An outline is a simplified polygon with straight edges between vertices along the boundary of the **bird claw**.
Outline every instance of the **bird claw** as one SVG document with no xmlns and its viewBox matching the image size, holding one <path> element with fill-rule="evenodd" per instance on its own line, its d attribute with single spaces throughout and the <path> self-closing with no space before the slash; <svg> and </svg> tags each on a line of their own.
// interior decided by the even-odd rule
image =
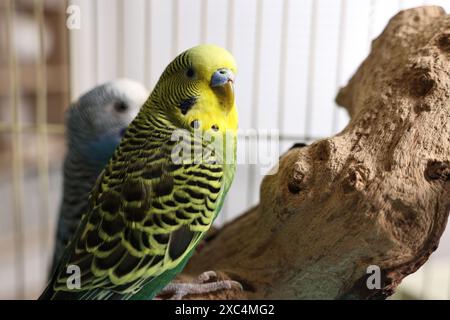
<svg viewBox="0 0 450 320">
<path fill-rule="evenodd" d="M 204 294 L 213 292 L 221 290 L 243 290 L 242 286 L 239 282 L 232 280 L 217 280 L 218 276 L 216 272 L 212 271 L 206 271 L 198 276 L 195 282 L 191 283 L 178 283 L 174 282 L 167 285 L 157 296 L 164 296 L 172 294 L 168 300 L 180 300 L 184 297 L 188 295 L 195 294 Z M 214 279 L 214 281 L 210 280 Z"/>
<path fill-rule="evenodd" d="M 212 279 L 217 279 L 218 277 L 217 273 L 215 271 L 209 270 L 211 271 L 206 271 L 201 274 L 197 277 L 197 282 L 199 283 L 203 283 L 207 282 Z"/>
</svg>

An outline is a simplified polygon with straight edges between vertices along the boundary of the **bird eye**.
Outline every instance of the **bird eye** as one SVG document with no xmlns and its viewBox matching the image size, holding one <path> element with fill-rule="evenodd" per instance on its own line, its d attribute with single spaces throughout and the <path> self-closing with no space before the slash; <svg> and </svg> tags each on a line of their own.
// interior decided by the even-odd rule
<svg viewBox="0 0 450 320">
<path fill-rule="evenodd" d="M 121 101 L 114 103 L 114 109 L 118 112 L 122 112 L 120 113 L 127 111 L 128 109 L 128 105 L 122 101 Z"/>
<path fill-rule="evenodd" d="M 189 78 L 193 78 L 195 74 L 194 70 L 193 68 L 189 68 L 186 72 L 186 76 Z"/>
</svg>

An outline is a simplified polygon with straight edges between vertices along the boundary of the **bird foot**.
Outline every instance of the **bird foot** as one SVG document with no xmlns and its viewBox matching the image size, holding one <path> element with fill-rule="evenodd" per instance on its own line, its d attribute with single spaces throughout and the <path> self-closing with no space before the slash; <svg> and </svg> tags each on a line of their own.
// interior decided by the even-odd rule
<svg viewBox="0 0 450 320">
<path fill-rule="evenodd" d="M 218 278 L 216 271 L 206 271 L 198 276 L 198 277 L 194 282 L 190 283 L 179 283 L 173 282 L 167 285 L 158 295 L 158 297 L 163 296 L 170 296 L 169 300 L 180 300 L 184 297 L 188 295 L 197 294 L 204 294 L 221 290 L 233 290 L 231 289 L 243 290 L 242 285 L 236 281 L 230 280 L 217 280 Z"/>
</svg>

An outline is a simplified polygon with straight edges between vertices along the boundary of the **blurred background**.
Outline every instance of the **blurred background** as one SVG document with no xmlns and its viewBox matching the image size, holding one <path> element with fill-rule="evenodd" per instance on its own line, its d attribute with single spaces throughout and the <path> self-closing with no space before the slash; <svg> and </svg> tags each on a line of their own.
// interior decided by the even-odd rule
<svg viewBox="0 0 450 320">
<path fill-rule="evenodd" d="M 56 216 L 60 202 L 62 161 L 65 153 L 64 136 L 64 113 L 71 101 L 95 85 L 120 77 L 126 77 L 142 82 L 151 90 L 164 68 L 177 53 L 200 43 L 214 43 L 227 48 L 234 54 L 240 68 L 236 85 L 236 97 L 240 115 L 240 128 L 280 129 L 280 151 L 284 152 L 296 141 L 310 142 L 339 132 L 349 121 L 346 112 L 335 105 L 334 98 L 339 87 L 345 84 L 369 52 L 371 40 L 381 32 L 390 18 L 400 10 L 423 5 L 440 5 L 450 12 L 450 1 L 380 0 L 165 0 L 84 0 L 74 1 L 52 0 L 1 0 L 0 5 L 0 299 L 33 299 L 38 297 L 44 285 L 52 249 Z M 419 271 L 405 279 L 394 298 L 429 299 L 450 299 L 450 230 L 446 231 L 438 249 Z M 230 220 L 258 201 L 259 184 L 263 176 L 252 165 L 240 165 L 226 204 L 218 220 L 219 225 Z"/>
</svg>

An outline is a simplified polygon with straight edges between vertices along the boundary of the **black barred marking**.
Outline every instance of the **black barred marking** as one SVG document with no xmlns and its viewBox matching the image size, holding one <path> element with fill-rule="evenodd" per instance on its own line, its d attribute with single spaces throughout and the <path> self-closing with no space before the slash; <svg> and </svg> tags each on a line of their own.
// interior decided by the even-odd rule
<svg viewBox="0 0 450 320">
<path fill-rule="evenodd" d="M 206 201 L 206 206 L 209 211 L 213 211 L 215 210 L 214 201 L 212 204 L 211 201 Z M 214 206 L 211 206 L 212 205 Z"/>
<path fill-rule="evenodd" d="M 130 133 L 134 134 L 138 133 L 139 123 L 135 122 L 137 123 L 134 123 L 134 126 L 127 127 L 129 128 L 127 130 L 126 133 Z"/>
<path fill-rule="evenodd" d="M 195 219 L 195 221 L 196 223 L 201 225 L 203 226 L 207 226 L 210 224 L 206 222 L 204 222 L 202 218 L 199 218 Z"/>
<path fill-rule="evenodd" d="M 154 215 L 153 218 L 154 224 L 160 228 L 164 228 L 164 227 L 161 220 L 161 215 Z"/>
<path fill-rule="evenodd" d="M 176 175 L 175 177 L 174 175 L 174 179 L 177 181 L 183 182 L 189 179 L 185 176 L 180 175 Z"/>
<path fill-rule="evenodd" d="M 143 130 L 139 131 L 136 135 L 135 133 L 134 138 L 143 140 L 145 141 L 146 140 L 149 138 L 150 138 L 150 136 L 147 130 Z"/>
<path fill-rule="evenodd" d="M 158 153 L 152 152 L 145 152 L 146 157 L 149 164 L 150 163 L 155 162 L 160 160 L 164 160 L 166 159 L 166 155 L 164 153 L 156 152 Z M 149 150 L 144 150 L 147 151 Z M 151 151 L 150 149 L 149 151 Z"/>
<path fill-rule="evenodd" d="M 121 261 L 119 265 L 115 268 L 114 273 L 119 278 L 124 276 L 128 274 L 134 270 L 139 264 L 141 260 L 141 259 L 132 255 L 128 253 L 127 253 L 126 257 Z"/>
<path fill-rule="evenodd" d="M 167 201 L 163 203 L 165 204 L 163 205 L 171 207 L 176 207 L 177 205 L 174 201 L 170 200 Z"/>
<path fill-rule="evenodd" d="M 164 210 L 164 209 L 163 205 L 159 202 L 155 201 L 152 202 L 152 207 L 160 210 Z"/>
<path fill-rule="evenodd" d="M 149 167 L 143 172 L 142 177 L 143 178 L 147 180 L 158 178 L 162 176 L 162 169 L 161 165 L 155 165 L 151 167 Z"/>
<path fill-rule="evenodd" d="M 188 203 L 189 203 L 189 198 L 187 197 L 185 197 L 176 192 L 175 191 L 174 196 L 175 201 L 176 201 L 183 204 Z"/>
<path fill-rule="evenodd" d="M 189 185 L 193 186 L 197 186 L 203 189 L 207 189 L 208 190 L 212 193 L 215 194 L 219 192 L 220 192 L 220 188 L 216 188 L 210 185 L 197 180 L 190 180 L 186 183 Z"/>
<path fill-rule="evenodd" d="M 104 218 L 101 224 L 101 230 L 103 230 L 108 236 L 112 237 L 114 236 L 121 231 L 122 231 L 125 226 L 125 225 L 121 216 L 117 215 L 114 219 L 110 220 Z"/>
<path fill-rule="evenodd" d="M 89 270 L 91 267 L 93 259 L 94 259 L 92 255 L 86 255 L 82 256 L 78 255 L 75 255 L 71 261 L 70 265 L 71 264 L 77 265 L 81 270 Z"/>
<path fill-rule="evenodd" d="M 123 169 L 122 164 L 124 163 L 118 160 L 117 162 L 112 163 L 111 167 L 113 172 L 113 173 L 119 171 L 121 171 Z"/>
<path fill-rule="evenodd" d="M 154 256 L 153 260 L 151 261 L 150 266 L 154 266 L 155 265 L 164 259 L 164 256 L 162 255 L 156 255 L 158 256 Z"/>
<path fill-rule="evenodd" d="M 138 207 L 131 207 L 127 206 L 124 209 L 125 220 L 132 222 L 140 222 L 145 218 L 146 214 L 146 213 L 142 208 Z"/>
<path fill-rule="evenodd" d="M 102 270 L 106 270 L 111 268 L 115 266 L 120 260 L 126 252 L 126 249 L 121 245 L 119 245 L 107 256 L 103 258 L 97 257 L 96 256 L 94 262 L 97 267 L 98 268 Z"/>
<path fill-rule="evenodd" d="M 101 217 L 98 206 L 97 208 L 93 209 L 92 213 L 89 218 L 88 220 L 90 224 L 96 225 L 101 222 Z M 74 230 L 70 230 L 72 234 Z"/>
<path fill-rule="evenodd" d="M 174 261 L 178 258 L 185 252 L 192 240 L 196 232 L 191 231 L 188 226 L 184 225 L 178 229 L 172 232 L 170 239 L 169 248 L 169 255 Z"/>
<path fill-rule="evenodd" d="M 151 227 L 155 225 L 153 219 L 149 218 L 146 220 L 145 219 L 144 226 L 145 227 Z"/>
<path fill-rule="evenodd" d="M 122 137 L 124 139 L 129 139 L 135 134 L 133 133 L 128 130 L 126 131 L 125 131 Z"/>
<path fill-rule="evenodd" d="M 142 171 L 145 167 L 145 163 L 142 161 L 135 161 L 128 166 L 127 171 L 129 173 L 137 172 Z"/>
<path fill-rule="evenodd" d="M 163 244 L 167 244 L 167 243 L 169 240 L 169 234 L 154 234 L 153 237 L 158 243 Z"/>
<path fill-rule="evenodd" d="M 208 196 L 208 200 L 209 198 L 210 202 L 215 203 L 217 200 L 217 196 L 213 198 L 210 196 Z"/>
<path fill-rule="evenodd" d="M 187 213 L 196 214 L 194 213 L 199 213 L 199 210 L 195 209 L 192 207 L 188 207 L 184 208 L 184 211 Z"/>
<path fill-rule="evenodd" d="M 194 96 L 184 100 L 178 106 L 181 111 L 182 115 L 186 115 L 189 110 L 194 106 L 197 101 L 198 98 Z"/>
<path fill-rule="evenodd" d="M 138 145 L 128 144 L 122 147 L 122 151 L 126 152 L 127 153 L 128 153 L 140 150 L 142 147 L 142 145 Z"/>
<path fill-rule="evenodd" d="M 212 176 L 205 173 L 201 171 L 193 171 L 192 174 L 197 177 L 202 178 L 204 178 L 210 181 L 220 181 L 222 177 L 220 176 Z"/>
<path fill-rule="evenodd" d="M 172 162 L 168 167 L 167 170 L 170 172 L 176 171 L 177 170 L 183 167 L 182 166 L 181 164 L 177 164 Z"/>
<path fill-rule="evenodd" d="M 173 139 L 173 140 L 171 139 L 167 141 L 166 144 L 166 145 L 171 147 L 178 143 L 178 140 Z"/>
<path fill-rule="evenodd" d="M 101 207 L 102 211 L 108 212 L 112 214 L 116 214 L 119 210 L 121 206 L 121 201 L 119 195 L 111 191 L 106 191 L 108 192 L 103 193 L 100 198 Z"/>
<path fill-rule="evenodd" d="M 192 217 L 189 216 L 184 213 L 184 211 L 178 210 L 176 212 L 176 216 L 178 219 L 185 220 L 190 220 Z"/>
<path fill-rule="evenodd" d="M 144 122 L 134 121 L 133 124 L 132 128 L 136 130 L 131 131 L 136 134 L 142 131 L 149 129 L 148 123 Z"/>
<path fill-rule="evenodd" d="M 145 199 L 147 192 L 147 187 L 141 180 L 133 179 L 129 179 L 123 184 L 122 189 L 122 193 L 124 197 L 125 200 L 129 202 L 134 201 L 140 201 L 144 199 Z"/>
<path fill-rule="evenodd" d="M 161 215 L 161 218 L 162 222 L 163 222 L 168 225 L 172 226 L 176 226 L 178 224 L 176 220 L 170 217 L 166 214 L 162 214 L 164 215 Z"/>
<path fill-rule="evenodd" d="M 86 242 L 86 246 L 89 248 L 93 248 L 99 245 L 102 240 L 103 239 L 100 239 L 98 232 L 99 231 L 95 229 L 88 232 Z"/>
<path fill-rule="evenodd" d="M 185 188 L 184 191 L 188 193 L 192 198 L 200 200 L 204 199 L 206 197 L 203 194 L 191 189 Z"/>
<path fill-rule="evenodd" d="M 147 248 L 151 248 L 150 242 L 149 240 L 149 236 L 146 232 L 142 232 L 141 234 L 142 244 Z"/>
<path fill-rule="evenodd" d="M 146 135 L 140 134 L 138 134 L 133 137 L 127 140 L 128 141 L 126 142 L 135 147 L 142 147 L 145 143 L 145 142 L 148 137 L 147 133 Z"/>
<path fill-rule="evenodd" d="M 118 180 L 122 180 L 123 179 L 125 175 L 125 171 L 115 171 L 113 172 L 112 172 L 109 178 L 112 179 Z"/>
<path fill-rule="evenodd" d="M 116 238 L 110 241 L 104 241 L 100 246 L 98 249 L 103 252 L 108 252 L 115 248 L 121 241 L 121 239 L 120 238 Z"/>
<path fill-rule="evenodd" d="M 160 180 L 160 182 L 154 185 L 153 188 L 154 192 L 157 197 L 163 196 L 171 194 L 172 191 L 174 186 L 174 181 L 172 176 L 167 175 L 163 175 Z"/>
<path fill-rule="evenodd" d="M 141 244 L 140 239 L 141 241 L 141 237 L 140 235 L 141 231 L 134 229 L 129 229 L 127 233 L 127 240 L 130 244 L 133 247 L 138 251 L 142 250 L 141 249 Z"/>
<path fill-rule="evenodd" d="M 143 267 L 141 266 L 145 266 L 149 263 L 150 263 L 153 258 L 153 256 L 151 255 L 145 255 L 141 261 L 140 266 Z"/>
<path fill-rule="evenodd" d="M 208 166 L 201 164 L 200 167 L 201 170 L 204 170 L 209 171 L 214 173 L 218 173 L 223 171 L 222 167 L 220 166 Z"/>
</svg>

